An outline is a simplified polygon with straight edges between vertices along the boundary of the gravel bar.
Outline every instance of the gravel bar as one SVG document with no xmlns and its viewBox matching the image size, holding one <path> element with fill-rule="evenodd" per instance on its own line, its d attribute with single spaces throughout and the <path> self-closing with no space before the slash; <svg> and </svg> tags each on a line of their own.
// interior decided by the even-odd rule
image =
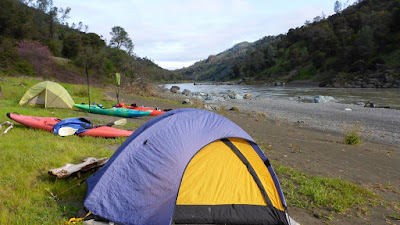
<svg viewBox="0 0 400 225">
<path fill-rule="evenodd" d="M 245 99 L 241 100 L 233 99 L 222 101 L 206 102 L 206 104 L 211 104 L 222 105 L 229 109 L 234 106 L 238 107 L 240 111 L 256 111 L 261 112 L 269 118 L 288 123 L 301 123 L 306 127 L 319 130 L 344 134 L 346 126 L 352 128 L 356 122 L 360 125 L 361 133 L 361 137 L 376 142 L 400 145 L 400 110 L 381 108 L 368 108 L 360 105 L 331 103 L 307 103 L 289 100 L 279 99 Z"/>
</svg>

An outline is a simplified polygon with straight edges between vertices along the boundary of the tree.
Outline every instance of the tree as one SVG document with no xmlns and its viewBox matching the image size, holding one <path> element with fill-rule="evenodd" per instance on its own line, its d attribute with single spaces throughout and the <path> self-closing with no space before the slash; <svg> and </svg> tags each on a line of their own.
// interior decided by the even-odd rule
<svg viewBox="0 0 400 225">
<path fill-rule="evenodd" d="M 342 3 L 340 1 L 336 1 L 334 4 L 334 12 L 337 14 L 341 12 L 342 10 Z"/>
<path fill-rule="evenodd" d="M 52 60 L 52 55 L 48 47 L 43 45 L 38 41 L 23 40 L 17 43 L 17 45 L 18 53 L 21 58 L 27 61 L 32 65 L 36 72 L 40 75 L 47 75 L 51 74 L 51 68 L 54 63 Z"/>
<path fill-rule="evenodd" d="M 275 65 L 276 59 L 275 60 L 276 54 L 276 50 L 274 46 L 270 44 L 269 43 L 266 47 L 265 51 L 264 49 L 265 64 L 267 67 L 271 67 Z"/>
<path fill-rule="evenodd" d="M 61 13 L 61 15 L 59 19 L 60 23 L 63 24 L 64 24 L 64 21 L 70 18 L 69 14 L 71 10 L 71 9 L 72 8 L 68 7 L 65 9 L 61 8 L 59 9 L 59 13 Z"/>
<path fill-rule="evenodd" d="M 34 7 L 48 15 L 49 32 L 49 36 L 53 39 L 54 35 L 54 26 L 56 22 L 60 22 L 62 24 L 65 20 L 69 18 L 69 14 L 72 8 L 68 7 L 66 9 L 55 7 L 53 7 L 53 0 L 37 0 L 35 5 L 34 5 L 31 0 L 27 0 L 22 2 L 27 5 L 33 4 L 34 6 Z M 60 12 L 62 16 L 58 17 L 58 15 Z"/>
<path fill-rule="evenodd" d="M 56 20 L 57 22 L 57 18 L 58 8 L 56 7 L 52 7 L 49 12 L 48 14 L 49 16 L 49 28 L 50 36 L 53 40 L 54 34 L 54 24 Z"/>
<path fill-rule="evenodd" d="M 66 57 L 72 59 L 76 57 L 81 50 L 82 48 L 82 40 L 80 35 L 78 34 L 71 33 L 66 36 L 63 41 L 63 45 L 62 54 Z"/>
<path fill-rule="evenodd" d="M 83 24 L 84 23 L 80 22 L 78 24 L 77 30 L 80 31 L 82 30 Z"/>
<path fill-rule="evenodd" d="M 362 59 L 368 60 L 371 56 L 373 56 L 375 51 L 374 34 L 373 30 L 368 26 L 364 26 L 364 27 L 356 33 L 358 37 L 355 42 L 355 46 L 357 50 L 358 54 L 358 56 Z"/>
<path fill-rule="evenodd" d="M 35 5 L 37 9 L 42 11 L 46 13 L 51 10 L 53 3 L 53 1 L 51 0 L 37 0 Z"/>
<path fill-rule="evenodd" d="M 113 36 L 111 37 L 110 44 L 111 46 L 115 46 L 116 48 L 121 49 L 121 47 L 125 47 L 128 53 L 131 54 L 133 50 L 134 46 L 128 34 L 125 30 L 125 29 L 119 26 L 115 26 L 112 28 L 112 32 L 109 33 Z"/>
<path fill-rule="evenodd" d="M 314 22 L 320 22 L 323 18 L 320 16 L 318 16 L 314 18 L 313 21 Z"/>
</svg>

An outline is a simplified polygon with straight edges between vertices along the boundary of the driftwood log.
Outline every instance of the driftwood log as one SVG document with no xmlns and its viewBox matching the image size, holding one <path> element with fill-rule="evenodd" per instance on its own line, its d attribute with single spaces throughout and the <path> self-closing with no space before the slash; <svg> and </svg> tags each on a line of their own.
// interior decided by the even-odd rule
<svg viewBox="0 0 400 225">
<path fill-rule="evenodd" d="M 63 167 L 52 169 L 51 168 L 48 172 L 49 174 L 57 177 L 58 178 L 66 178 L 72 175 L 73 174 L 80 172 L 84 172 L 94 168 L 100 167 L 104 165 L 108 160 L 110 158 L 102 158 L 98 159 L 91 157 L 88 158 L 84 159 L 83 158 L 82 163 L 78 164 L 72 164 L 66 163 Z"/>
<path fill-rule="evenodd" d="M 378 106 L 373 103 L 369 101 L 364 105 L 364 107 L 375 108 L 390 108 L 390 106 Z"/>
<path fill-rule="evenodd" d="M 0 133 L 0 136 L 7 133 L 8 131 L 12 129 L 14 124 L 12 122 L 6 121 L 0 124 L 0 130 L 1 130 L 3 125 L 6 124 L 10 126 L 3 131 L 5 132 Z"/>
</svg>

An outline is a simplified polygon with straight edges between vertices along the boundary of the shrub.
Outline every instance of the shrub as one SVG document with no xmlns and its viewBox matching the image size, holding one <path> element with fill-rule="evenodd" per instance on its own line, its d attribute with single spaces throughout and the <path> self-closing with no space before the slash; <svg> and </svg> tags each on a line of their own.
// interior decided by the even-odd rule
<svg viewBox="0 0 400 225">
<path fill-rule="evenodd" d="M 61 54 L 62 48 L 62 42 L 58 40 L 49 40 L 51 41 L 47 41 L 47 43 L 45 43 L 48 47 L 53 56 L 61 57 L 63 55 Z"/>
<path fill-rule="evenodd" d="M 359 145 L 361 142 L 361 140 L 359 136 L 361 132 L 361 128 L 359 124 L 357 123 L 356 123 L 351 127 L 347 127 L 349 126 L 345 125 L 345 134 L 344 143 L 350 145 Z"/>
<path fill-rule="evenodd" d="M 125 89 L 129 92 L 127 93 L 133 94 L 147 96 L 158 97 L 159 95 L 159 89 L 156 85 L 145 81 L 139 80 L 138 82 L 132 83 L 133 84 Z"/>
<path fill-rule="evenodd" d="M 35 76 L 36 74 L 36 73 L 32 65 L 28 62 L 24 60 L 20 60 L 14 63 L 14 67 L 15 71 L 21 74 L 28 76 Z"/>
<path fill-rule="evenodd" d="M 238 107 L 236 106 L 234 106 L 229 110 L 234 111 L 240 111 Z"/>
<path fill-rule="evenodd" d="M 50 73 L 50 69 L 54 62 L 52 60 L 52 55 L 48 47 L 47 46 L 43 46 L 40 42 L 36 41 L 35 41 L 24 40 L 17 43 L 19 56 L 23 59 L 29 62 L 33 67 L 38 75 L 49 75 Z"/>
<path fill-rule="evenodd" d="M 0 37 L 0 68 L 8 68 L 14 61 L 18 60 L 18 55 L 13 41 L 9 39 L 4 39 Z"/>
</svg>

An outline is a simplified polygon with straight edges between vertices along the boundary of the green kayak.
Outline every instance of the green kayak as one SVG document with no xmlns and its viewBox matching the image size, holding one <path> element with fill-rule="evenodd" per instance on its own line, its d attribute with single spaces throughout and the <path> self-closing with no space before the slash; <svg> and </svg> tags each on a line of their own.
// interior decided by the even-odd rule
<svg viewBox="0 0 400 225">
<path fill-rule="evenodd" d="M 123 108 L 106 108 L 100 107 L 96 105 L 91 105 L 90 108 L 90 113 L 100 114 L 107 115 L 123 117 L 127 117 L 127 118 L 144 116 L 148 115 L 152 112 L 150 111 L 141 111 Z M 84 111 L 85 111 L 89 112 L 89 105 L 85 104 L 75 104 L 74 106 Z"/>
</svg>

